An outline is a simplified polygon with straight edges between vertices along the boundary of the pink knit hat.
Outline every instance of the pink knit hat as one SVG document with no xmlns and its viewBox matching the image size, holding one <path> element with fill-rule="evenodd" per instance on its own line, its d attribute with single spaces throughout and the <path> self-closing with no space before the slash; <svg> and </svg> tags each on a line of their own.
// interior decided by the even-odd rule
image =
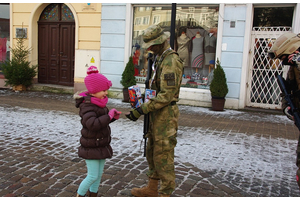
<svg viewBox="0 0 300 200">
<path fill-rule="evenodd" d="M 94 94 L 101 91 L 108 90 L 112 85 L 111 81 L 108 80 L 104 75 L 100 74 L 96 66 L 90 66 L 87 70 L 87 75 L 84 80 L 86 88 L 90 94 Z"/>
</svg>

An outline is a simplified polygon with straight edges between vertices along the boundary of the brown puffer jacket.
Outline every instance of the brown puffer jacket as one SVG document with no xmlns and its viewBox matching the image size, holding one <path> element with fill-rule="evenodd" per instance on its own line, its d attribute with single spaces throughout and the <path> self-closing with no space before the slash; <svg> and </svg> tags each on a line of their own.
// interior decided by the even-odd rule
<svg viewBox="0 0 300 200">
<path fill-rule="evenodd" d="M 80 143 L 81 145 L 78 150 L 78 156 L 87 159 L 102 159 L 111 158 L 113 154 L 112 149 L 110 145 L 111 139 L 111 130 L 109 125 L 113 120 L 111 121 L 108 113 L 109 109 L 106 107 L 102 108 L 94 104 L 90 101 L 91 96 L 87 96 L 83 97 L 75 94 L 74 96 L 76 103 L 76 107 L 80 108 L 79 115 L 81 117 L 81 121 L 82 125 Z"/>
</svg>

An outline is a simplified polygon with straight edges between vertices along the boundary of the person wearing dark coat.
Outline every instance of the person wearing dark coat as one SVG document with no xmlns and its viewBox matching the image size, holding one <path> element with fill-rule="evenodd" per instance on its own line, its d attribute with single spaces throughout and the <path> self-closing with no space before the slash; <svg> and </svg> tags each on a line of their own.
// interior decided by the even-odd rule
<svg viewBox="0 0 300 200">
<path fill-rule="evenodd" d="M 119 118 L 121 112 L 118 111 L 114 108 L 110 110 L 106 107 L 108 100 L 107 93 L 108 95 L 108 90 L 113 84 L 104 75 L 100 74 L 95 66 L 90 66 L 87 71 L 87 75 L 84 81 L 88 91 L 84 92 L 77 92 L 74 97 L 76 103 L 75 105 L 79 110 L 79 115 L 81 118 L 82 130 L 81 128 L 80 146 L 78 149 L 78 156 L 86 160 L 87 172 L 87 176 L 81 183 L 77 191 L 77 197 L 81 197 L 86 195 L 87 191 L 89 191 L 89 196 L 93 197 L 97 197 L 98 190 L 103 172 L 106 157 L 107 158 L 111 158 L 113 154 L 112 146 L 110 146 L 111 138 L 111 130 L 109 124 Z"/>
</svg>

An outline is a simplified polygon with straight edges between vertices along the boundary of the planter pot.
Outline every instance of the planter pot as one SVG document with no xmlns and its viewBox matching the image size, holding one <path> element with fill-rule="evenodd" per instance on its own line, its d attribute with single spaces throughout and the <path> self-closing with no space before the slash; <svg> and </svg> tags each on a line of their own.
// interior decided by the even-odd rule
<svg viewBox="0 0 300 200">
<path fill-rule="evenodd" d="M 13 89 L 15 91 L 25 91 L 26 89 L 27 88 L 23 85 L 16 85 L 18 86 L 13 86 L 12 90 Z"/>
<path fill-rule="evenodd" d="M 223 111 L 224 109 L 225 102 L 225 98 L 217 97 L 213 97 L 211 98 L 212 102 L 212 110 L 215 111 Z"/>
<path fill-rule="evenodd" d="M 126 102 L 128 102 L 129 104 L 130 99 L 129 95 L 128 88 L 123 88 L 123 100 L 121 101 Z"/>
</svg>

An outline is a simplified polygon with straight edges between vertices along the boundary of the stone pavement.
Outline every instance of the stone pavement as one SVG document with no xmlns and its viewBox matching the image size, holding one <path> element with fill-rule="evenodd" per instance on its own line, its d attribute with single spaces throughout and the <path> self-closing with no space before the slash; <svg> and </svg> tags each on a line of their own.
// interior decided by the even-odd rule
<svg viewBox="0 0 300 200">
<path fill-rule="evenodd" d="M 9 133 L 4 134 L 0 134 L 0 196 L 5 197 L 72 197 L 76 195 L 76 191 L 80 183 L 86 177 L 86 170 L 84 161 L 76 156 L 75 150 L 72 156 L 65 156 L 64 151 L 73 151 L 73 149 L 65 145 L 64 141 L 52 141 L 43 139 L 16 137 Z M 176 162 L 176 182 L 177 186 L 172 196 L 175 197 L 237 197 L 260 196 L 299 196 L 299 191 L 295 191 L 295 185 L 282 188 L 284 186 L 279 187 L 280 192 L 276 191 L 269 193 L 263 193 L 264 187 L 257 190 L 250 190 L 245 186 L 244 188 L 239 186 L 232 181 L 227 180 L 225 176 L 216 175 L 214 171 L 204 171 L 196 167 L 189 163 Z M 298 140 L 298 131 L 293 124 L 280 125 L 273 122 L 260 120 L 266 115 L 270 115 L 274 113 L 251 112 L 250 115 L 258 120 L 248 120 L 242 115 L 234 117 L 208 113 L 206 114 L 185 111 L 184 105 L 181 110 L 179 125 L 187 127 L 199 127 L 230 132 L 235 132 L 258 135 L 267 138 L 282 138 L 294 140 Z M 115 156 L 111 159 L 107 159 L 99 190 L 98 196 L 111 197 L 131 197 L 130 190 L 134 187 L 139 187 L 147 183 L 146 179 L 147 165 L 145 158 L 140 154 L 135 152 L 129 153 L 115 152 Z M 25 92 L 16 93 L 9 90 L 0 90 L 0 107 L 13 108 L 17 106 L 32 109 L 36 109 L 66 111 L 71 113 L 78 114 L 78 109 L 76 109 L 71 95 L 29 91 Z M 124 113 L 130 109 L 130 105 L 116 108 Z M 6 116 L 0 116 L 1 121 Z M 245 179 L 244 184 L 248 184 Z"/>
</svg>

